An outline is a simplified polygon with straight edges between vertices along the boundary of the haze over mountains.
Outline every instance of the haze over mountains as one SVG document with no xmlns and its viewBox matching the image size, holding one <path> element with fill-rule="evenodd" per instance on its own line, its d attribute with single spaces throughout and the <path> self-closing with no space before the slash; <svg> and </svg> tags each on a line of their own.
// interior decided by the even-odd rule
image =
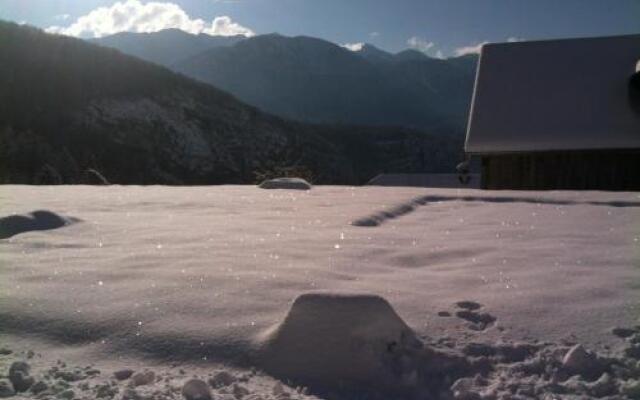
<svg viewBox="0 0 640 400">
<path fill-rule="evenodd" d="M 292 170 L 310 175 L 315 183 L 359 184 L 382 172 L 399 172 L 450 171 L 459 159 L 461 151 L 461 138 L 432 135 L 405 128 L 371 128 L 351 126 L 320 126 L 288 121 L 262 112 L 237 100 L 232 95 L 159 66 L 83 40 L 47 34 L 38 29 L 0 21 L 0 171 L 0 183 L 80 183 L 87 169 L 99 170 L 111 183 L 132 184 L 192 184 L 253 183 L 260 176 L 277 175 Z"/>
<path fill-rule="evenodd" d="M 174 29 L 150 34 L 125 33 L 94 40 L 99 44 L 116 48 L 126 53 L 154 62 L 232 93 L 242 101 L 279 116 L 305 122 L 392 126 L 400 126 L 423 129 L 435 134 L 461 136 L 465 126 L 475 75 L 477 56 L 471 55 L 448 59 L 435 59 L 415 50 L 407 50 L 394 55 L 366 44 L 360 51 L 352 51 L 324 40 L 308 37 L 287 37 L 275 34 L 244 38 L 233 38 L 195 36 Z"/>
<path fill-rule="evenodd" d="M 213 36 L 206 34 L 191 34 L 178 29 L 167 29 L 153 33 L 137 33 L 123 32 L 97 39 L 92 40 L 99 44 L 117 49 L 123 52 L 154 63 L 170 67 L 183 60 L 187 59 L 212 48 L 222 46 L 230 46 L 245 38 L 245 36 Z"/>
</svg>

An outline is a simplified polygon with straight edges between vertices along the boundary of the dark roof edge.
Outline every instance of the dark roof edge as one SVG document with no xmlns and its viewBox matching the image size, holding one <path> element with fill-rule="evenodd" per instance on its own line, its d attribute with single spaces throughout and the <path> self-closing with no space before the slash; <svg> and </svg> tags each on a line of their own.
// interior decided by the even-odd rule
<svg viewBox="0 0 640 400">
<path fill-rule="evenodd" d="M 626 38 L 630 39 L 635 37 L 640 41 L 640 32 L 633 34 L 598 36 L 576 37 L 548 39 L 524 40 L 520 41 L 504 42 L 490 42 L 483 45 L 482 47 L 509 46 L 525 45 L 530 44 L 543 43 L 556 42 L 579 41 L 607 40 L 614 39 L 622 39 Z"/>
<path fill-rule="evenodd" d="M 588 153 L 613 152 L 640 153 L 640 147 L 635 148 L 594 148 L 572 149 L 544 149 L 522 150 L 485 151 L 467 151 L 465 148 L 465 154 L 472 156 L 516 155 L 521 154 L 531 154 L 554 153 Z"/>
</svg>

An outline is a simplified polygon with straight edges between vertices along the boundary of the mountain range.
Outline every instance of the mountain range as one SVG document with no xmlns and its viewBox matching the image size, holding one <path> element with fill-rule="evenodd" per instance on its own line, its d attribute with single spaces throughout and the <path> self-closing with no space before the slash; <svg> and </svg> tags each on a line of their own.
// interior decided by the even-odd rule
<svg viewBox="0 0 640 400">
<path fill-rule="evenodd" d="M 319 125 L 290 121 L 264 112 L 239 100 L 231 94 L 158 65 L 84 40 L 49 34 L 31 27 L 0 21 L 0 166 L 0 183 L 86 183 L 86 171 L 97 171 L 113 184 L 199 184 L 252 183 L 264 177 L 292 174 L 309 176 L 315 183 L 359 184 L 382 172 L 429 172 L 450 171 L 460 155 L 461 139 L 400 127 L 391 128 L 338 125 Z M 229 48 L 256 41 L 241 40 Z"/>
<path fill-rule="evenodd" d="M 229 92 L 242 101 L 283 118 L 314 123 L 398 126 L 427 130 L 433 134 L 462 136 L 466 122 L 475 75 L 477 56 L 469 55 L 447 59 L 432 58 L 417 50 L 406 50 L 397 54 L 388 53 L 371 45 L 365 45 L 358 51 L 353 51 L 324 40 L 308 37 L 289 37 L 273 34 L 245 38 L 235 37 L 228 38 L 203 35 L 191 35 L 175 29 L 149 34 L 125 33 L 94 40 L 98 44 L 115 48 L 125 53 L 154 62 Z"/>
<path fill-rule="evenodd" d="M 230 46 L 246 38 L 242 36 L 213 36 L 205 34 L 191 34 L 178 29 L 168 29 L 152 33 L 139 33 L 123 32 L 96 39 L 91 39 L 92 42 L 117 49 L 123 52 L 160 65 L 171 67 L 179 62 L 190 58 L 215 47 Z"/>
</svg>

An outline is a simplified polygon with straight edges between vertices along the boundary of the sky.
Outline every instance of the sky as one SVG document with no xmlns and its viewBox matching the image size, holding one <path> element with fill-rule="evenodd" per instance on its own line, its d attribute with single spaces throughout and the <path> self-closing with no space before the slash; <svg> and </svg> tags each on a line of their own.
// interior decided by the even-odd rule
<svg viewBox="0 0 640 400">
<path fill-rule="evenodd" d="M 83 37 L 103 36 L 121 31 L 154 31 L 166 28 L 178 28 L 189 32 L 217 35 L 241 34 L 247 36 L 277 32 L 289 36 L 305 35 L 322 38 L 357 50 L 361 43 L 369 43 L 387 51 L 396 52 L 412 47 L 433 56 L 448 57 L 477 51 L 481 43 L 528 40 L 615 35 L 640 33 L 640 0 L 174 0 L 0 0 L 0 19 L 37 26 L 52 32 Z"/>
</svg>

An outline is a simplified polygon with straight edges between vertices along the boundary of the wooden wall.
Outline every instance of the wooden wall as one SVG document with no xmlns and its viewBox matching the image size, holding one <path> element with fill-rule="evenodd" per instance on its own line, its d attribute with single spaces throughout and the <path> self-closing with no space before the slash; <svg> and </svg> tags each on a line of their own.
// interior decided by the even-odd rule
<svg viewBox="0 0 640 400">
<path fill-rule="evenodd" d="M 551 152 L 492 155 L 482 157 L 482 188 L 487 189 L 546 190 L 597 190 L 620 191 L 640 191 L 640 151 L 569 151 L 567 152 Z"/>
</svg>

